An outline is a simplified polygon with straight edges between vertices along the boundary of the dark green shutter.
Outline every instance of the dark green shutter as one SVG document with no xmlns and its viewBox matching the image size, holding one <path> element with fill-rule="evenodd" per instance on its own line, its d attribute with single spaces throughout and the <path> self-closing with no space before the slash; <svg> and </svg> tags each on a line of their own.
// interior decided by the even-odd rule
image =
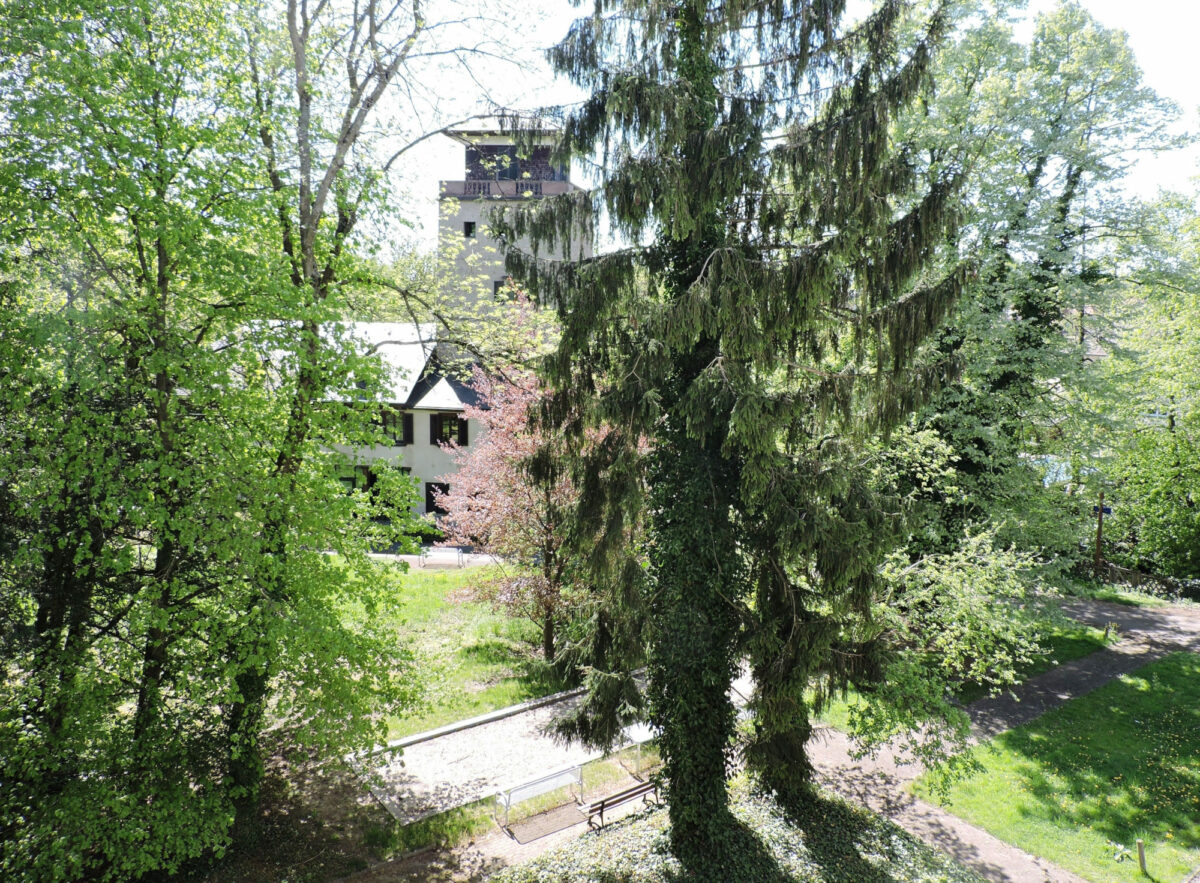
<svg viewBox="0 0 1200 883">
<path fill-rule="evenodd" d="M 459 415 L 457 427 L 457 439 L 458 445 L 464 447 L 468 445 L 468 423 L 467 418 Z"/>
</svg>

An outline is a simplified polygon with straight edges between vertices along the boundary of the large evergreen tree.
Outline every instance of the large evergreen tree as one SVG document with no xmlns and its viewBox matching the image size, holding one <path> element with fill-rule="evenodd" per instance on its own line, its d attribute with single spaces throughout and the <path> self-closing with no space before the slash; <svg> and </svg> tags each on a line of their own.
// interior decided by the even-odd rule
<svg viewBox="0 0 1200 883">
<path fill-rule="evenodd" d="M 730 837 L 724 784 L 734 751 L 736 714 L 727 694 L 742 659 L 748 656 L 757 686 L 745 758 L 767 787 L 789 800 L 806 797 L 813 772 L 805 754 L 811 702 L 849 683 L 868 685 L 882 673 L 888 637 L 872 620 L 878 559 L 890 536 L 889 506 L 872 484 L 861 439 L 892 425 L 944 379 L 947 365 L 922 360 L 921 344 L 955 301 L 971 270 L 938 248 L 951 240 L 956 171 L 920 186 L 908 153 L 892 144 L 892 121 L 922 90 L 944 22 L 938 13 L 924 19 L 902 0 L 885 0 L 861 23 L 846 25 L 844 0 L 770 0 L 746 2 L 630 0 L 622 4 L 599 3 L 550 54 L 555 67 L 591 93 L 563 122 L 562 151 L 598 161 L 603 182 L 594 192 L 548 200 L 510 224 L 512 241 L 531 233 L 533 254 L 511 253 L 510 265 L 542 300 L 557 304 L 565 331 L 547 371 L 560 392 L 548 416 L 586 414 L 611 426 L 605 445 L 587 459 L 579 520 L 594 553 L 618 545 L 630 510 L 647 506 L 650 717 L 660 728 L 675 851 L 690 869 L 716 869 Z M 574 234 L 586 217 L 604 211 L 630 246 L 592 260 L 565 264 L 538 259 L 538 248 Z M 640 473 L 634 440 L 654 439 Z M 576 727 L 573 732 L 604 735 L 608 727 Z"/>
</svg>

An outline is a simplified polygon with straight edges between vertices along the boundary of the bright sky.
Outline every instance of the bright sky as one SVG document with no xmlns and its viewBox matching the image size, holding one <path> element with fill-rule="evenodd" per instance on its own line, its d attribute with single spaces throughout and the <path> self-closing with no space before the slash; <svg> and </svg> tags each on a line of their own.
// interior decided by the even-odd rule
<svg viewBox="0 0 1200 883">
<path fill-rule="evenodd" d="M 1193 132 L 1200 132 L 1200 77 L 1196 73 L 1200 59 L 1195 41 L 1200 34 L 1200 0 L 1081 0 L 1083 6 L 1104 26 L 1125 31 L 1144 74 L 1144 82 L 1179 105 L 1183 113 L 1184 127 Z M 435 234 L 437 181 L 462 179 L 462 146 L 440 136 L 425 143 L 410 162 L 410 185 L 421 216 L 424 244 L 430 245 Z M 1127 177 L 1127 189 L 1138 196 L 1151 197 L 1161 188 L 1195 192 L 1194 178 L 1200 173 L 1200 145 L 1184 151 L 1143 157 Z M 526 46 L 547 46 L 563 35 L 575 11 L 563 0 L 528 0 L 523 5 L 527 30 Z M 1036 13 L 1051 9 L 1058 0 L 1029 0 L 1029 21 Z M 1025 33 L 1033 32 L 1030 24 Z"/>
</svg>

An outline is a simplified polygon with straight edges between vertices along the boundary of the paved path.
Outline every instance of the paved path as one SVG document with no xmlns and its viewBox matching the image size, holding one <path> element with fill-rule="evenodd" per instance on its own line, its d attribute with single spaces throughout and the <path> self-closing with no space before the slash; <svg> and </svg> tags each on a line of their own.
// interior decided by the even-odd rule
<svg viewBox="0 0 1200 883">
<path fill-rule="evenodd" d="M 397 820 L 407 823 L 493 796 L 500 790 L 534 780 L 547 774 L 602 758 L 601 752 L 555 741 L 548 733 L 554 719 L 578 704 L 582 699 L 576 691 L 553 703 L 533 702 L 479 718 L 480 723 L 441 728 L 436 734 L 421 734 L 390 743 L 403 751 L 391 760 L 381 755 L 370 767 L 376 778 L 370 787 L 373 794 Z M 749 674 L 743 674 L 730 691 L 735 703 L 743 706 L 750 691 Z"/>
<path fill-rule="evenodd" d="M 560 744 L 545 734 L 555 718 L 580 702 L 577 696 L 430 739 L 398 740 L 403 754 L 372 769 L 382 780 L 370 790 L 399 822 L 407 823 L 495 795 L 499 789 L 530 781 L 548 773 L 597 759 L 601 754 L 574 744 Z"/>
<path fill-rule="evenodd" d="M 479 553 L 466 551 L 457 547 L 443 547 L 433 546 L 423 548 L 422 553 L 417 555 L 380 553 L 373 555 L 374 558 L 393 561 L 403 561 L 415 569 L 454 569 L 490 565 L 499 563 L 495 557 Z"/>
<path fill-rule="evenodd" d="M 545 726 L 564 706 L 545 706 L 406 747 L 403 758 L 385 767 L 384 788 L 376 793 L 397 817 L 414 817 L 494 793 L 499 787 L 538 777 L 541 773 L 592 758 L 588 752 L 559 746 L 543 734 Z M 895 752 L 886 749 L 873 758 L 853 759 L 847 736 L 825 726 L 816 732 L 809 749 L 824 785 L 886 817 L 994 881 L 1017 883 L 1082 883 L 1081 878 L 1006 843 L 935 806 L 911 797 L 906 786 L 924 771 L 918 764 L 900 763 Z M 1042 713 L 1176 650 L 1200 651 L 1200 607 L 1137 608 L 1101 602 L 1071 601 L 1062 606 L 1070 617 L 1102 628 L 1114 623 L 1121 639 L 1116 645 L 1051 670 L 1015 688 L 1016 695 L 983 699 L 969 707 L 974 739 L 981 740 L 1030 721 Z M 577 834 L 586 827 L 580 824 L 524 845 L 501 833 L 456 851 L 458 866 L 438 877 L 426 866 L 427 877 L 363 877 L 364 881 L 389 879 L 478 880 L 477 873 L 528 859 Z M 743 695 L 748 687 L 744 681 L 735 685 Z"/>
</svg>

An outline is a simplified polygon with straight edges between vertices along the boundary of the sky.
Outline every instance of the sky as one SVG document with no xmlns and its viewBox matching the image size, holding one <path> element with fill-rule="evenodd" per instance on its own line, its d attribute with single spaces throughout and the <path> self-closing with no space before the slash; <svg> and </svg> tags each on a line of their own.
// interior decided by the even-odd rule
<svg viewBox="0 0 1200 883">
<path fill-rule="evenodd" d="M 1182 128 L 1200 133 L 1200 56 L 1195 40 L 1200 33 L 1200 0 L 1081 0 L 1083 6 L 1105 27 L 1125 31 L 1142 70 L 1145 84 L 1178 104 L 1183 114 Z M 426 247 L 432 244 L 436 235 L 438 180 L 460 180 L 463 175 L 463 146 L 445 137 L 436 137 L 423 144 L 410 161 L 406 184 L 413 197 L 413 207 L 420 217 L 419 242 Z M 1145 155 L 1128 174 L 1125 188 L 1133 195 L 1148 198 L 1154 196 L 1160 188 L 1196 192 L 1195 178 L 1200 172 L 1200 145 L 1169 154 Z M 527 46 L 550 45 L 564 33 L 575 12 L 565 1 L 535 0 L 520 4 L 526 9 Z M 1032 16 L 1055 7 L 1057 0 L 1029 0 L 1028 24 L 1016 34 L 1026 39 L 1032 32 Z M 564 86 L 549 85 L 543 96 L 563 93 Z"/>
</svg>

